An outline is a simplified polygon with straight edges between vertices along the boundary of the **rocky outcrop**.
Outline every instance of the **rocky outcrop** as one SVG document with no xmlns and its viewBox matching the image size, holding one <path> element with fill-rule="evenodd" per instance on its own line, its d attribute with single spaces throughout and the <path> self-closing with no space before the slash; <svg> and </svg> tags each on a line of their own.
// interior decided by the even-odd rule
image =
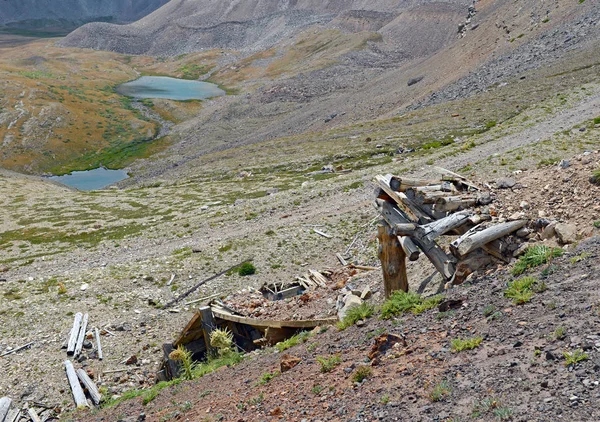
<svg viewBox="0 0 600 422">
<path fill-rule="evenodd" d="M 375 2 L 368 2 L 359 0 L 314 2 L 309 0 L 283 1 L 271 0 L 230 0 L 217 2 L 206 0 L 173 0 L 161 9 L 133 24 L 122 26 L 105 23 L 93 23 L 78 29 L 60 43 L 65 46 L 108 50 L 126 54 L 174 55 L 207 49 L 216 48 L 259 50 L 267 48 L 313 25 L 319 25 L 351 32 L 366 31 L 377 32 L 392 40 L 414 39 L 416 45 L 423 46 L 423 28 L 429 29 L 432 21 L 439 29 L 437 38 L 428 30 L 430 36 L 418 55 L 431 53 L 447 42 L 449 37 L 454 37 L 454 29 L 459 22 L 464 20 L 470 2 L 466 0 L 422 1 L 387 0 Z"/>
</svg>

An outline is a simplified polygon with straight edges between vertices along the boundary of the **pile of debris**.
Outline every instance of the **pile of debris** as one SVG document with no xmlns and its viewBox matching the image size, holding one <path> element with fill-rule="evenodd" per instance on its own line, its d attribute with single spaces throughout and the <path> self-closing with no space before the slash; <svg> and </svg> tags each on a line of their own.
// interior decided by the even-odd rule
<svg viewBox="0 0 600 422">
<path fill-rule="evenodd" d="M 527 219 L 523 213 L 515 213 L 507 218 L 494 217 L 493 208 L 489 206 L 494 200 L 490 187 L 481 187 L 461 175 L 435 166 L 438 177 L 427 179 L 402 178 L 391 175 L 376 176 L 375 180 L 379 188 L 375 206 L 384 220 L 379 228 L 379 255 L 382 265 L 386 297 L 394 290 L 408 290 L 408 281 L 406 271 L 406 258 L 415 262 L 423 253 L 448 283 L 460 284 L 472 273 L 495 261 L 509 263 L 513 257 L 518 256 L 529 245 L 522 245 L 530 238 L 534 224 Z M 445 235 L 456 237 L 447 242 L 447 252 L 438 243 L 438 239 Z"/>
</svg>

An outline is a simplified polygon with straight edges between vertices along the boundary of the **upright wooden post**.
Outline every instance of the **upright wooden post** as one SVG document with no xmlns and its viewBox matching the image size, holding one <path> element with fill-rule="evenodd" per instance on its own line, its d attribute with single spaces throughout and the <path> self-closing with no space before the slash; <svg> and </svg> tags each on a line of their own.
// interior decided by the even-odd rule
<svg viewBox="0 0 600 422">
<path fill-rule="evenodd" d="M 400 290 L 408 292 L 408 280 L 406 270 L 406 255 L 400 243 L 398 238 L 388 224 L 383 224 L 378 226 L 378 232 L 379 246 L 378 253 L 382 266 L 384 282 L 385 297 L 389 298 L 392 292 Z"/>
<path fill-rule="evenodd" d="M 216 327 L 214 317 L 210 306 L 201 307 L 198 311 L 201 315 L 201 320 L 203 333 L 206 345 L 207 357 L 214 357 L 217 353 L 217 349 L 211 345 L 210 340 L 210 336 L 212 332 Z"/>
</svg>

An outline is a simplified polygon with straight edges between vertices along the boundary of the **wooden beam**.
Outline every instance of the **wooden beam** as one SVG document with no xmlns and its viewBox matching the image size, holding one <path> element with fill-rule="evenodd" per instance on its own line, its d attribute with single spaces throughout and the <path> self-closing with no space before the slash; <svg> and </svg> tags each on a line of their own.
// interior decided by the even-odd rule
<svg viewBox="0 0 600 422">
<path fill-rule="evenodd" d="M 87 407 L 88 405 L 85 395 L 81 386 L 75 370 L 71 361 L 67 360 L 64 363 L 67 376 L 73 396 L 77 408 Z"/>
<path fill-rule="evenodd" d="M 28 414 L 32 422 L 42 422 L 41 418 L 39 416 L 36 411 L 32 408 L 28 408 L 27 411 Z"/>
<path fill-rule="evenodd" d="M 84 386 L 87 390 L 93 402 L 96 406 L 100 404 L 102 397 L 95 383 L 91 379 L 86 372 L 86 371 L 80 368 L 76 372 L 79 379 Z"/>
<path fill-rule="evenodd" d="M 422 236 L 416 228 L 412 233 L 408 231 L 400 233 L 397 229 L 407 227 L 406 225 L 410 224 L 400 211 L 392 206 L 393 205 L 385 201 L 380 200 L 376 200 L 379 211 L 388 224 L 394 229 L 395 234 L 400 235 L 409 235 L 414 236 L 412 239 L 415 245 L 419 247 L 445 279 L 449 280 L 453 277 L 455 270 L 455 260 L 452 256 L 448 256 L 437 243 L 426 236 Z"/>
<path fill-rule="evenodd" d="M 12 409 L 8 414 L 5 419 L 4 422 L 17 422 L 20 420 L 21 416 L 21 411 L 18 409 Z M 0 417 L 0 422 L 1 420 L 1 415 Z"/>
<path fill-rule="evenodd" d="M 213 330 L 216 329 L 216 325 L 212 310 L 210 306 L 206 306 L 199 308 L 198 312 L 200 315 L 200 320 L 202 325 L 202 329 L 207 352 L 207 357 L 215 357 L 217 354 L 217 348 L 211 345 L 210 336 Z"/>
<path fill-rule="evenodd" d="M 386 224 L 378 226 L 378 234 L 379 244 L 378 253 L 382 266 L 384 285 L 385 299 L 389 298 L 393 292 L 401 290 L 407 293 L 408 289 L 408 280 L 406 270 L 406 255 L 397 237 L 389 226 Z"/>
<path fill-rule="evenodd" d="M 99 360 L 103 360 L 103 353 L 101 344 L 100 333 L 98 328 L 96 326 L 95 331 L 95 338 L 96 340 L 97 352 Z"/>
<path fill-rule="evenodd" d="M 225 320 L 239 323 L 261 328 L 264 329 L 269 327 L 274 328 L 313 328 L 324 325 L 330 325 L 334 324 L 338 321 L 338 317 L 307 320 L 265 320 L 240 316 L 228 312 L 222 309 L 212 307 L 212 311 L 215 318 L 219 318 Z"/>
<path fill-rule="evenodd" d="M 13 400 L 7 397 L 3 397 L 1 398 L 0 399 L 0 422 L 4 422 L 7 416 L 10 409 Z"/>
<path fill-rule="evenodd" d="M 410 237 L 406 236 L 398 236 L 398 239 L 403 250 L 406 256 L 411 261 L 418 261 L 420 254 L 420 252 L 418 248 L 411 239 Z"/>
<path fill-rule="evenodd" d="M 452 177 L 452 178 L 459 179 L 461 183 L 462 183 L 467 186 L 476 190 L 480 190 L 480 189 L 476 184 L 465 177 L 459 174 L 438 166 L 433 166 L 433 169 L 444 176 L 444 175 L 448 176 L 448 175 Z"/>
<path fill-rule="evenodd" d="M 75 357 L 79 356 L 82 350 L 83 344 L 85 340 L 87 327 L 89 316 L 87 313 L 83 316 L 83 318 L 81 322 L 81 326 L 77 340 L 76 347 L 75 345 L 74 355 Z"/>
<path fill-rule="evenodd" d="M 67 350 L 67 355 L 73 355 L 74 353 L 78 337 L 83 316 L 82 312 L 77 312 L 74 317 L 73 325 L 70 333 Z"/>
<path fill-rule="evenodd" d="M 454 255 L 461 258 L 474 250 L 487 244 L 499 238 L 518 230 L 527 224 L 527 220 L 518 220 L 495 225 L 486 229 L 480 230 L 480 226 L 477 226 L 467 232 L 458 239 L 451 243 L 451 249 Z"/>
<path fill-rule="evenodd" d="M 390 181 L 390 187 L 395 191 L 403 192 L 410 188 L 427 186 L 434 185 L 440 185 L 441 181 L 441 178 L 437 179 L 427 179 L 411 178 L 403 177 L 391 176 Z"/>
</svg>

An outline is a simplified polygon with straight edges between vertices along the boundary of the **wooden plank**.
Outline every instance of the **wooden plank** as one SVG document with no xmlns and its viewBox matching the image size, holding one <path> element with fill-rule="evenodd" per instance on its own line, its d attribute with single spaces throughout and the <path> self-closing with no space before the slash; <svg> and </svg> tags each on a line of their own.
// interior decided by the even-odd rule
<svg viewBox="0 0 600 422">
<path fill-rule="evenodd" d="M 401 290 L 407 293 L 408 289 L 408 280 L 406 270 L 406 254 L 401 246 L 398 238 L 387 224 L 378 226 L 378 234 L 379 244 L 378 253 L 382 266 L 384 283 L 385 299 L 389 298 L 393 292 Z"/>
<path fill-rule="evenodd" d="M 67 349 L 67 355 L 73 355 L 74 353 L 78 337 L 83 316 L 82 312 L 77 312 L 75 315 L 73 325 L 70 334 Z"/>
<path fill-rule="evenodd" d="M 213 357 L 217 356 L 218 349 L 212 345 L 210 341 L 212 331 L 217 328 L 213 313 L 210 306 L 206 306 L 199 308 L 198 312 L 200 315 L 200 321 L 201 321 L 204 339 L 206 346 L 207 354 L 209 357 Z"/>
<path fill-rule="evenodd" d="M 11 350 L 0 355 L 0 357 L 3 357 L 12 354 L 16 353 L 24 349 L 28 348 L 34 344 L 34 342 L 29 342 L 29 343 Z"/>
<path fill-rule="evenodd" d="M 33 408 L 29 408 L 28 407 L 27 412 L 32 421 L 33 422 L 42 422 L 41 419 L 37 413 Z"/>
<path fill-rule="evenodd" d="M 342 266 L 347 266 L 348 264 L 347 262 L 340 253 L 336 253 L 336 256 Z"/>
<path fill-rule="evenodd" d="M 86 389 L 92 400 L 92 401 L 96 406 L 100 404 L 102 397 L 95 383 L 91 379 L 86 372 L 86 371 L 80 368 L 76 372 L 79 379 Z"/>
<path fill-rule="evenodd" d="M 196 328 L 201 328 L 201 316 L 199 312 L 196 312 L 182 331 L 180 335 L 173 344 L 174 347 L 178 347 L 179 345 L 183 345 L 189 342 L 191 340 L 185 338 L 189 336 L 188 333 L 192 332 Z"/>
<path fill-rule="evenodd" d="M 442 179 L 427 179 L 411 178 L 403 177 L 391 176 L 390 181 L 390 187 L 395 191 L 405 192 L 408 188 L 420 187 L 432 185 L 439 185 Z"/>
<path fill-rule="evenodd" d="M 525 226 L 528 222 L 525 220 L 518 220 L 495 225 L 483 230 L 478 230 L 479 226 L 477 226 L 463 235 L 458 239 L 451 243 L 451 249 L 455 256 L 461 258 L 474 250 L 499 238 L 514 232 Z"/>
<path fill-rule="evenodd" d="M 75 357 L 79 356 L 82 350 L 83 344 L 85 340 L 87 327 L 89 316 L 87 313 L 83 316 L 83 318 L 81 322 L 81 326 L 77 340 L 76 347 L 75 345 L 74 355 Z"/>
<path fill-rule="evenodd" d="M 412 210 L 405 205 L 400 197 L 397 192 L 392 189 L 389 184 L 391 177 L 387 178 L 381 175 L 376 175 L 375 180 L 380 188 L 391 198 L 395 201 L 397 205 L 402 211 L 406 215 L 408 222 L 416 222 L 420 219 Z"/>
<path fill-rule="evenodd" d="M 338 321 L 337 317 L 333 318 L 329 318 L 309 320 L 262 320 L 234 315 L 220 309 L 212 307 L 212 311 L 215 318 L 219 318 L 225 320 L 235 322 L 265 329 L 269 327 L 274 328 L 312 328 L 323 325 L 329 325 L 334 324 Z"/>
<path fill-rule="evenodd" d="M 21 417 L 21 411 L 18 409 L 14 409 L 10 410 L 4 421 L 5 422 L 18 422 Z M 1 415 L 0 417 L 0 422 L 1 420 Z"/>
<path fill-rule="evenodd" d="M 103 360 L 103 353 L 101 344 L 100 333 L 98 328 L 96 326 L 95 331 L 95 338 L 96 340 L 97 352 L 99 360 Z"/>
<path fill-rule="evenodd" d="M 0 399 L 0 422 L 4 422 L 7 416 L 10 409 L 13 400 L 8 397 L 3 397 L 1 398 Z"/>
<path fill-rule="evenodd" d="M 67 359 L 64 363 L 67 376 L 73 396 L 77 408 L 87 407 L 88 405 L 85 395 L 81 386 L 75 370 L 71 361 Z"/>
<path fill-rule="evenodd" d="M 443 175 L 449 175 L 454 178 L 458 179 L 465 185 L 476 190 L 480 190 L 480 189 L 476 184 L 465 177 L 459 174 L 438 166 L 433 166 L 433 169 L 439 173 Z"/>
<path fill-rule="evenodd" d="M 323 237 L 330 239 L 332 238 L 332 236 L 315 228 L 311 229 L 317 234 Z"/>
<path fill-rule="evenodd" d="M 326 287 L 327 285 L 327 279 L 319 272 L 315 270 L 311 269 L 309 269 L 309 271 L 312 277 L 315 281 L 320 287 Z"/>
</svg>

